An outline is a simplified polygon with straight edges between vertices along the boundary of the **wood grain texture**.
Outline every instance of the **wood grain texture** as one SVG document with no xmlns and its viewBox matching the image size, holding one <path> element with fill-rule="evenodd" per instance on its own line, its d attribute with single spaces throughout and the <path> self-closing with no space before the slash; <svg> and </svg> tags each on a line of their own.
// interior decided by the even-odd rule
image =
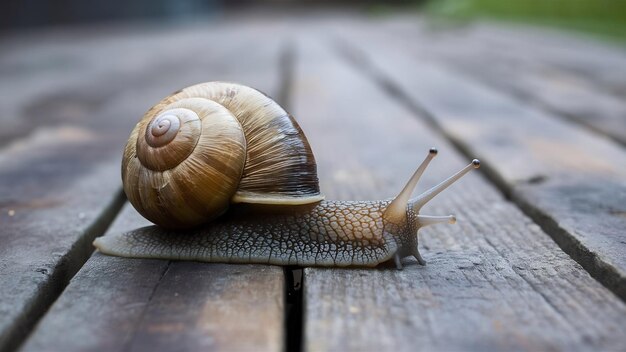
<svg viewBox="0 0 626 352">
<path fill-rule="evenodd" d="M 21 351 L 122 351 L 272 350 L 280 350 L 283 339 L 283 276 L 281 268 L 269 266 L 246 266 L 118 258 L 95 253 L 75 277 L 41 322 Z M 133 208 L 127 205 L 110 230 L 119 231 L 148 224 Z"/>
<path fill-rule="evenodd" d="M 32 154 L 21 154 L 30 172 L 17 171 L 17 175 L 10 175 L 15 169 L 5 168 L 0 176 L 4 191 L 20 198 L 9 199 L 0 216 L 0 290 L 0 349 L 9 349 L 17 345 L 26 334 L 88 257 L 91 250 L 90 240 L 103 233 L 123 203 L 116 180 L 117 170 L 106 165 L 80 165 L 85 175 L 67 175 L 77 168 L 66 167 L 66 173 L 59 170 L 67 164 L 65 158 L 76 155 L 69 150 L 78 146 L 68 147 L 60 158 L 48 158 L 40 163 L 27 163 Z M 60 171 L 55 175 L 47 178 L 53 185 L 57 180 L 62 184 L 70 181 L 76 183 L 61 189 L 47 189 L 51 186 L 35 186 L 40 182 L 30 178 L 43 177 L 50 172 Z M 56 148 L 50 148 L 46 152 L 61 152 Z M 29 194 L 31 190 L 40 194 Z"/>
<path fill-rule="evenodd" d="M 106 30 L 95 27 L 89 27 L 40 30 L 0 38 L 0 102 L 0 146 L 28 136 L 41 129 L 61 125 L 84 126 L 107 120 L 93 118 L 93 113 L 106 108 L 112 99 L 122 96 L 129 91 L 136 91 L 139 86 L 156 89 L 162 97 L 177 89 L 198 82 L 185 74 L 180 74 L 181 57 L 190 57 L 190 63 L 186 70 L 199 69 L 192 62 L 216 59 L 218 54 L 228 56 L 230 52 L 208 53 L 195 45 L 199 31 L 209 41 L 218 38 L 234 47 L 241 44 L 233 40 L 240 32 L 235 23 L 211 23 L 203 26 L 156 27 L 120 25 Z M 171 79 L 171 87 L 160 86 L 150 87 L 150 83 L 163 78 L 163 74 Z M 227 64 L 214 63 L 215 70 L 228 70 Z M 136 101 L 136 109 L 146 109 L 142 102 Z M 135 115 L 127 121 L 134 124 Z"/>
<path fill-rule="evenodd" d="M 0 282 L 0 345 L 0 349 L 14 347 L 36 321 L 89 256 L 92 239 L 103 232 L 114 217 L 122 203 L 122 198 L 119 192 L 118 170 L 111 156 L 112 150 L 105 133 L 101 137 L 95 129 L 62 126 L 48 130 L 41 131 L 23 142 L 14 144 L 0 152 L 0 224 Z"/>
<path fill-rule="evenodd" d="M 12 140 L 0 153 L 0 350 L 12 350 L 54 300 L 88 255 L 90 238 L 103 231 L 119 206 L 119 155 L 128 132 L 147 107 L 174 90 L 204 80 L 233 80 L 254 86 L 270 93 L 288 90 L 286 68 L 277 66 L 285 31 L 297 37 L 298 63 L 292 111 L 307 133 L 319 164 L 322 191 L 331 199 L 380 199 L 392 197 L 399 191 L 431 145 L 441 151 L 419 186 L 432 185 L 466 163 L 431 125 L 440 126 L 457 145 L 485 160 L 486 172 L 552 235 L 560 233 L 583 252 L 576 258 L 589 268 L 613 272 L 624 251 L 611 235 L 621 238 L 623 207 L 622 157 L 615 145 L 559 121 L 471 81 L 430 59 L 437 58 L 386 29 L 341 16 L 322 20 L 316 17 L 278 21 L 255 17 L 213 25 L 161 30 L 120 28 L 115 34 L 77 31 L 0 41 L 0 70 L 0 82 L 11 82 L 12 88 L 0 83 L 0 135 Z M 404 272 L 384 267 L 373 270 L 305 269 L 305 350 L 624 350 L 626 306 L 559 249 L 541 228 L 500 195 L 484 177 L 473 174 L 435 199 L 423 213 L 440 215 L 456 213 L 459 225 L 434 227 L 420 232 L 420 248 L 429 265 L 422 267 L 407 259 Z M 94 254 L 41 321 L 23 347 L 24 351 L 251 350 L 283 351 L 283 275 L 280 267 L 200 264 L 118 258 Z M 569 52 L 564 73 L 580 72 L 610 94 L 621 95 L 623 83 L 600 58 L 612 55 Z M 128 207 L 114 225 L 113 231 L 147 224 Z M 427 124 L 417 119 L 418 111 L 436 119 Z M 530 144 L 519 137 L 538 134 L 539 142 Z M 549 54 L 544 62 L 557 63 L 562 54 Z M 336 41 L 328 29 L 339 34 L 349 42 Z M 487 30 L 502 45 L 506 38 Z M 590 247 L 597 251 L 584 263 Z M 425 46 L 429 35 L 418 33 Z M 513 125 L 522 132 L 509 133 Z"/>
<path fill-rule="evenodd" d="M 346 350 L 392 350 L 396 351 L 431 350 L 621 350 L 625 342 L 626 305 L 596 281 L 578 264 L 561 251 L 552 239 L 476 172 L 443 193 L 424 209 L 423 213 L 441 215 L 454 212 L 459 220 L 456 226 L 442 225 L 420 231 L 420 250 L 429 265 L 420 267 L 414 260 L 406 260 L 403 272 L 388 267 L 374 270 L 305 269 L 304 288 L 304 348 L 308 351 Z M 333 41 L 312 35 L 301 39 L 294 88 L 294 112 L 307 134 L 318 159 L 322 190 L 328 198 L 351 199 L 390 197 L 399 191 L 430 146 L 438 146 L 440 153 L 417 188 L 421 189 L 447 176 L 465 164 L 451 145 L 383 90 L 350 61 L 342 59 Z M 368 45 L 388 56 L 381 43 L 369 40 Z M 409 66 L 397 66 L 398 70 L 408 70 Z M 395 61 L 387 61 L 386 66 L 396 65 Z"/>
<path fill-rule="evenodd" d="M 597 38 L 538 27 L 509 25 L 505 26 L 492 23 L 479 23 L 471 27 L 472 36 L 491 43 L 495 47 L 500 47 L 504 50 L 514 50 L 521 55 L 525 55 L 570 75 L 580 77 L 589 82 L 596 89 L 607 94 L 612 94 L 618 97 L 623 97 L 626 92 L 626 73 L 623 69 L 626 58 L 626 52 L 621 45 L 613 45 L 609 42 L 603 42 Z"/>
<path fill-rule="evenodd" d="M 21 349 L 23 351 L 112 351 L 121 350 L 134 339 L 137 326 L 143 322 L 142 317 L 148 303 L 156 290 L 156 284 L 168 268 L 168 261 L 148 260 L 127 261 L 121 258 L 111 258 L 96 252 L 69 284 L 64 293 L 54 304 Z"/>
<path fill-rule="evenodd" d="M 153 101 L 155 96 L 163 96 L 178 88 L 195 82 L 211 60 L 224 61 L 215 51 L 205 56 L 194 53 L 195 64 L 189 64 L 183 75 L 179 71 L 180 51 L 158 55 L 161 50 L 184 43 L 190 46 L 190 31 L 169 35 L 159 41 L 149 40 L 142 46 L 144 33 L 137 33 L 118 41 L 113 34 L 101 39 L 110 52 L 125 53 L 109 61 L 90 56 L 93 37 L 87 31 L 60 45 L 61 50 L 52 49 L 44 36 L 16 44 L 13 50 L 3 51 L 2 72 L 14 78 L 1 81 L 2 99 L 12 96 L 15 100 L 1 106 L 9 108 L 15 104 L 16 111 L 29 110 L 17 102 L 26 97 L 24 104 L 40 104 L 31 112 L 37 118 L 29 123 L 24 116 L 10 112 L 0 114 L 4 130 L 15 137 L 0 152 L 0 283 L 0 349 L 15 348 L 93 251 L 91 241 L 106 229 L 122 204 L 119 177 L 119 162 L 122 148 L 132 126 Z M 21 66 L 42 59 L 36 66 L 55 61 L 49 55 L 39 58 L 36 54 L 65 55 L 63 48 L 99 66 L 105 61 L 106 69 L 89 68 L 98 74 L 79 78 L 69 74 L 65 65 L 40 68 L 49 74 L 39 74 Z M 221 54 L 227 56 L 238 45 L 247 44 L 232 41 L 225 35 L 226 46 Z M 86 104 L 97 98 L 99 103 L 84 109 L 73 109 L 66 104 L 76 101 Z M 28 132 L 24 134 L 12 129 L 12 117 L 26 124 Z M 143 50 L 149 51 L 155 58 L 147 63 Z M 194 37 L 198 35 L 197 29 L 192 31 Z M 4 61 L 9 55 L 11 64 Z M 221 35 L 219 30 L 211 35 Z"/>
<path fill-rule="evenodd" d="M 502 189 L 509 195 L 551 235 L 564 250 L 619 296 L 626 300 L 626 234 L 623 230 L 626 226 L 626 191 L 626 152 L 615 143 L 570 124 L 558 120 L 546 113 L 456 74 L 421 56 L 421 51 L 407 46 L 407 38 L 401 38 L 378 31 L 364 29 L 361 33 L 349 37 L 368 59 L 361 61 L 361 68 L 380 83 L 393 86 L 399 92 L 402 103 L 421 113 L 453 140 L 458 147 L 486 161 L 486 170 Z"/>
<path fill-rule="evenodd" d="M 502 57 L 513 55 L 521 56 L 520 60 L 526 61 L 531 59 L 539 65 L 554 68 L 571 77 L 576 76 L 586 81 L 597 90 L 605 94 L 620 97 L 626 93 L 625 71 L 621 70 L 626 60 L 626 53 L 623 46 L 579 33 L 574 33 L 553 28 L 502 22 L 479 21 L 454 24 L 432 21 L 424 17 L 420 18 L 410 15 L 395 15 L 384 18 L 376 24 L 382 25 L 378 29 L 383 32 L 391 28 L 401 29 L 414 28 L 418 31 L 410 33 L 417 41 L 420 37 L 431 36 L 433 51 L 448 45 L 443 42 L 441 47 L 436 40 L 448 40 L 446 33 L 454 34 L 458 37 L 457 43 L 470 51 L 480 52 L 490 46 L 489 53 Z M 478 47 L 465 46 L 464 41 L 478 45 Z M 405 33 L 394 33 L 400 36 L 409 35 Z M 484 60 L 489 61 L 493 56 L 487 56 Z M 465 53 L 461 55 L 471 55 L 477 53 Z"/>
<path fill-rule="evenodd" d="M 284 335 L 284 280 L 282 268 L 270 266 L 246 266 L 117 258 L 96 253 L 76 276 L 34 331 L 23 347 L 23 351 L 101 351 L 163 351 L 236 350 L 279 351 L 283 349 Z M 156 103 L 163 95 L 154 93 L 158 90 L 176 90 L 182 80 L 190 84 L 213 79 L 244 82 L 271 94 L 280 91 L 279 60 L 284 41 L 276 34 L 282 27 L 267 24 L 262 31 L 255 26 L 237 30 L 237 41 L 226 35 L 223 42 L 211 34 L 206 40 L 213 40 L 209 51 L 206 46 L 191 59 L 185 58 L 185 69 L 154 73 L 151 90 L 144 94 L 151 94 L 151 104 Z M 148 224 L 130 206 L 117 219 L 110 231 L 123 231 Z M 265 35 L 276 39 L 267 42 L 252 54 L 247 53 L 258 35 Z M 206 34 L 204 28 L 196 28 L 196 38 Z M 178 79 L 172 81 L 170 75 L 178 75 Z M 97 286 L 89 295 L 84 293 Z M 132 119 L 137 122 L 141 114 Z"/>
<path fill-rule="evenodd" d="M 516 96 L 526 104 L 540 107 L 555 116 L 559 116 L 582 124 L 597 132 L 609 136 L 620 143 L 626 145 L 626 90 L 612 89 L 605 80 L 626 81 L 626 52 L 588 40 L 575 40 L 562 36 L 542 36 L 542 40 L 528 34 L 536 33 L 531 29 L 499 27 L 480 25 L 458 27 L 442 26 L 429 29 L 424 22 L 413 19 L 394 18 L 382 24 L 388 34 L 398 38 L 407 38 L 413 50 L 420 52 L 420 56 L 442 63 L 460 75 L 469 76 Z"/>
<path fill-rule="evenodd" d="M 201 350 L 278 351 L 282 350 L 283 340 L 284 284 L 282 268 L 273 266 L 205 264 L 189 262 L 173 262 L 161 280 L 148 306 L 129 346 L 129 350 L 140 351 L 165 351 L 180 350 L 197 351 Z"/>
</svg>

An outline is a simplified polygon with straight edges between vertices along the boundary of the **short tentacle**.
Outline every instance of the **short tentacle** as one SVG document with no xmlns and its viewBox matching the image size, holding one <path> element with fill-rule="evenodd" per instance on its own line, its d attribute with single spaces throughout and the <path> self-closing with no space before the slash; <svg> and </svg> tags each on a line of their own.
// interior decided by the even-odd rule
<svg viewBox="0 0 626 352">
<path fill-rule="evenodd" d="M 441 216 L 418 215 L 417 216 L 417 221 L 420 228 L 423 227 L 441 223 L 447 223 L 452 224 L 456 223 L 456 219 L 455 215 Z"/>
</svg>

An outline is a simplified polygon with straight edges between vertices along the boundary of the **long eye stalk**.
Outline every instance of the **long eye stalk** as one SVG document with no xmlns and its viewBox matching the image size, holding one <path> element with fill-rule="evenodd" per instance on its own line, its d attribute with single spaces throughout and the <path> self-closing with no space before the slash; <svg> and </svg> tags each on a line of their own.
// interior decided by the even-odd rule
<svg viewBox="0 0 626 352">
<path fill-rule="evenodd" d="M 431 148 L 427 156 L 414 173 L 408 182 L 402 190 L 390 204 L 385 211 L 384 217 L 391 222 L 400 223 L 404 220 L 406 216 L 407 206 L 410 206 L 417 215 L 423 206 L 441 192 L 447 188 L 473 169 L 479 168 L 481 162 L 475 158 L 471 163 L 452 176 L 412 200 L 410 198 L 419 180 L 430 162 L 438 153 L 436 148 Z M 418 219 L 420 226 L 424 226 L 444 222 L 455 223 L 455 218 L 451 215 L 444 217 L 438 217 L 420 216 Z"/>
<path fill-rule="evenodd" d="M 409 203 L 412 206 L 415 213 L 419 213 L 420 209 L 437 195 L 454 183 L 466 174 L 471 171 L 480 167 L 480 162 L 478 159 L 474 159 L 471 163 L 452 176 L 418 196 L 417 198 L 411 200 Z"/>
<path fill-rule="evenodd" d="M 408 182 L 400 193 L 387 208 L 385 212 L 385 217 L 390 220 L 395 221 L 400 221 L 405 218 L 406 214 L 407 205 L 412 194 L 420 178 L 432 159 L 436 156 L 438 152 L 436 148 L 430 148 L 429 153 L 414 173 Z"/>
</svg>

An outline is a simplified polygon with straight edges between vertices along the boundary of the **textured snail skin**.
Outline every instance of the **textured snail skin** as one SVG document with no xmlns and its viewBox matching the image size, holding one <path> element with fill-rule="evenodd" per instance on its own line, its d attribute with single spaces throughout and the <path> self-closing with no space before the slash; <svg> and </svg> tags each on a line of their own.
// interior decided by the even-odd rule
<svg viewBox="0 0 626 352">
<path fill-rule="evenodd" d="M 373 266 L 391 259 L 401 245 L 405 244 L 417 249 L 416 229 L 409 226 L 390 226 L 384 223 L 383 214 L 390 201 L 359 202 L 347 201 L 323 201 L 313 206 L 290 207 L 287 211 L 259 212 L 231 209 L 226 217 L 189 232 L 167 231 L 155 226 L 146 227 L 112 236 L 100 237 L 94 244 L 104 253 L 118 256 L 231 263 L 253 263 L 283 265 L 318 266 Z M 391 227 L 401 230 L 402 234 L 386 232 Z"/>
<path fill-rule="evenodd" d="M 460 171 L 417 197 L 406 202 L 423 171 L 437 152 L 432 148 L 429 155 L 400 194 L 392 200 L 378 201 L 324 201 L 311 205 L 289 206 L 282 205 L 260 210 L 243 206 L 235 206 L 224 216 L 197 229 L 186 231 L 169 231 L 157 226 L 144 227 L 129 232 L 112 234 L 96 239 L 93 243 L 102 253 L 133 258 L 148 258 L 230 263 L 253 263 L 283 265 L 318 266 L 374 266 L 392 259 L 398 269 L 402 268 L 401 259 L 408 256 L 414 256 L 421 265 L 426 264 L 419 252 L 417 232 L 422 227 L 444 222 L 455 223 L 455 216 L 431 216 L 419 215 L 420 208 L 438 194 L 480 164 L 476 159 Z"/>
</svg>

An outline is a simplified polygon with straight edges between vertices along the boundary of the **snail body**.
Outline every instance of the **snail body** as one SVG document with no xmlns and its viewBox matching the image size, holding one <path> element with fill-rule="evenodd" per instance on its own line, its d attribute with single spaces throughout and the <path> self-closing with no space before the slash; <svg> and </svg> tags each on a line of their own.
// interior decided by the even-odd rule
<svg viewBox="0 0 626 352">
<path fill-rule="evenodd" d="M 392 240 L 383 238 L 382 212 L 389 202 L 349 202 L 323 201 L 311 206 L 302 206 L 286 211 L 249 211 L 245 209 L 231 209 L 225 216 L 190 232 L 170 231 L 154 226 L 146 227 L 132 231 L 123 236 L 104 236 L 100 245 L 108 249 L 108 254 L 183 260 L 213 261 L 231 263 L 260 263 L 280 265 L 321 266 L 347 266 L 351 265 L 372 266 L 389 259 L 395 251 L 396 244 Z"/>
<path fill-rule="evenodd" d="M 93 245 L 106 254 L 129 257 L 233 263 L 252 263 L 311 266 L 374 266 L 391 260 L 402 269 L 401 258 L 413 255 L 421 265 L 425 263 L 418 250 L 417 232 L 421 227 L 442 222 L 455 223 L 454 216 L 427 216 L 419 214 L 420 208 L 440 192 L 480 164 L 477 159 L 446 180 L 415 198 L 410 198 L 420 177 L 438 151 L 432 149 L 399 195 L 393 199 L 372 201 L 325 201 L 319 190 L 315 160 L 307 140 L 294 118 L 267 96 L 251 88 L 233 83 L 209 82 L 187 88 L 173 94 L 149 110 L 133 131 L 126 147 L 122 164 L 122 177 L 125 191 L 131 204 L 145 217 L 158 225 L 97 238 Z"/>
</svg>

